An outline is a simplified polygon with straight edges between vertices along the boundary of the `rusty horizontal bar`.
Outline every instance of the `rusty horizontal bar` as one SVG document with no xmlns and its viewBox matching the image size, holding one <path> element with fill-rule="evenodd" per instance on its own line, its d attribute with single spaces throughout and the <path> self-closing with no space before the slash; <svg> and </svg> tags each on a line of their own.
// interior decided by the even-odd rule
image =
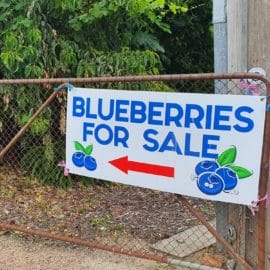
<svg viewBox="0 0 270 270">
<path fill-rule="evenodd" d="M 4 79 L 0 80 L 0 85 L 29 84 L 47 84 L 76 83 L 96 83 L 129 82 L 156 81 L 166 81 L 189 80 L 204 80 L 227 79 L 248 79 L 260 80 L 266 84 L 270 84 L 270 80 L 266 77 L 262 75 L 254 73 L 249 73 L 209 73 L 187 74 L 179 74 L 157 75 L 133 76 L 109 76 L 99 77 L 77 78 L 61 78 L 27 79 Z"/>
<path fill-rule="evenodd" d="M 7 230 L 16 231 L 24 233 L 28 235 L 33 235 L 41 237 L 46 238 L 57 240 L 74 244 L 86 246 L 90 248 L 99 249 L 106 251 L 139 258 L 157 261 L 161 263 L 168 263 L 168 258 L 164 256 L 161 256 L 153 254 L 148 254 L 136 251 L 128 250 L 121 248 L 117 246 L 112 246 L 106 245 L 92 241 L 84 240 L 79 238 L 73 237 L 68 237 L 63 235 L 53 234 L 51 233 L 38 230 L 29 229 L 15 225 L 11 224 L 0 224 L 0 228 Z"/>
</svg>

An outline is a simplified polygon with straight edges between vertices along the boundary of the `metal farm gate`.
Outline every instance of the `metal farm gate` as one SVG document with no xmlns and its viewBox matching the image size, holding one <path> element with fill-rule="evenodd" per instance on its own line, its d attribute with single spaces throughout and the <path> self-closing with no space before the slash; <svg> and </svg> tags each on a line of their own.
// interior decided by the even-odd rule
<svg viewBox="0 0 270 270">
<path fill-rule="evenodd" d="M 143 89 L 151 89 L 158 84 L 162 84 L 159 88 L 166 87 L 164 82 L 168 82 L 179 92 L 196 92 L 228 94 L 254 94 L 269 97 L 270 91 L 270 81 L 264 76 L 248 73 L 233 73 L 231 74 L 198 74 L 83 78 L 29 79 L 0 80 L 0 162 L 0 229 L 19 232 L 24 234 L 54 239 L 89 247 L 194 269 L 266 269 L 266 199 L 269 168 L 269 140 L 270 136 L 269 105 L 266 116 L 259 194 L 262 199 L 255 202 L 251 210 L 244 206 L 232 204 L 214 202 L 117 184 L 104 186 L 98 181 L 91 189 L 87 189 L 88 178 L 82 180 L 86 185 L 87 192 L 92 191 L 91 196 L 85 197 L 71 207 L 58 209 L 57 202 L 68 200 L 65 193 L 46 185 L 48 201 L 40 189 L 39 182 L 61 185 L 75 183 L 69 192 L 75 202 L 77 194 L 84 194 L 84 188 L 77 184 L 78 176 L 63 176 L 63 170 L 56 165 L 65 157 L 65 130 L 66 90 L 70 84 L 100 88 L 132 89 L 135 81 Z M 30 211 L 35 203 L 38 208 L 37 216 Z M 54 91 L 51 87 L 63 84 Z M 35 105 L 26 97 L 30 97 L 35 100 Z M 13 111 L 17 103 L 19 110 Z M 99 193 L 100 198 L 94 197 Z"/>
</svg>

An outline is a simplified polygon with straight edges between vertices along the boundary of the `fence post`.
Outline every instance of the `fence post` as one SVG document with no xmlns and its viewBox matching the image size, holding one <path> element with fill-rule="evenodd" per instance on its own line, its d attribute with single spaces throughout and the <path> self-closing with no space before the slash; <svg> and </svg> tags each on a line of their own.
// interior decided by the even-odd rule
<svg viewBox="0 0 270 270">
<path fill-rule="evenodd" d="M 247 71 L 247 5 L 248 5 L 247 1 L 239 0 L 227 0 L 227 14 L 228 48 L 228 72 L 243 71 Z M 232 243 L 235 249 L 239 254 L 245 258 L 246 254 L 246 232 L 247 228 L 246 211 L 246 207 L 233 204 L 228 205 L 228 225 L 233 226 L 230 228 L 235 228 L 237 235 L 237 239 Z M 236 267 L 237 270 L 242 269 L 238 264 Z M 238 90 L 237 89 L 233 89 L 232 93 Z"/>
<path fill-rule="evenodd" d="M 269 230 L 266 230 L 266 255 L 265 253 L 266 259 L 266 269 L 270 269 L 270 234 Z M 267 208 L 266 224 L 266 228 L 269 228 L 270 224 L 270 210 L 268 209 Z M 268 171 L 268 181 L 269 183 L 270 175 L 270 170 L 269 170 Z M 268 182 L 268 194 L 270 194 L 270 186 Z M 268 168 L 269 169 L 269 166 Z"/>
<path fill-rule="evenodd" d="M 270 24 L 270 18 L 268 15 L 270 11 L 269 1 L 265 0 L 260 1 L 248 0 L 250 1 L 238 0 L 227 0 L 228 20 L 228 68 L 229 72 L 238 71 L 244 71 L 256 66 L 264 68 L 268 77 L 270 73 L 270 48 L 268 45 L 270 41 L 270 35 L 265 26 Z M 246 257 L 247 261 L 253 265 L 254 269 L 258 269 L 262 270 L 266 269 L 270 269 L 270 264 L 267 255 L 270 249 L 270 233 L 267 229 L 266 241 L 266 267 L 263 266 L 262 257 L 257 258 L 257 248 L 261 248 L 257 240 L 260 235 L 259 226 L 266 225 L 266 228 L 270 226 L 270 211 L 267 210 L 268 219 L 266 224 L 260 224 L 262 216 L 260 214 L 260 222 L 256 216 L 256 218 L 252 217 L 249 211 L 245 212 L 242 208 L 243 213 L 242 214 L 241 222 L 238 226 L 241 231 L 241 237 L 243 238 L 238 245 L 239 252 Z M 230 205 L 229 216 L 233 217 L 231 220 L 239 214 L 241 214 L 240 207 L 236 208 Z"/>
<path fill-rule="evenodd" d="M 270 269 L 266 266 L 268 259 L 267 245 L 266 240 L 267 240 L 266 219 L 267 212 L 266 211 L 266 205 L 261 203 L 259 207 L 257 232 L 258 254 L 258 269 Z M 270 113 L 267 111 L 266 118 L 264 137 L 264 142 L 262 158 L 261 171 L 261 175 L 259 193 L 261 199 L 267 192 L 267 186 L 269 178 L 269 162 L 270 154 L 269 156 L 270 148 L 270 143 L 269 139 L 270 135 Z M 270 93 L 270 86 L 268 86 L 268 93 Z"/>
<path fill-rule="evenodd" d="M 226 4 L 226 0 L 213 0 L 213 13 L 214 35 L 214 67 L 215 73 L 224 73 L 228 71 L 228 58 L 227 35 L 227 23 Z M 228 219 L 228 203 L 216 202 L 216 230 L 225 238 L 227 237 Z M 225 80 L 221 81 L 217 80 L 215 82 L 215 94 L 227 94 L 227 90 L 228 82 Z M 220 251 L 224 249 L 223 245 L 217 241 L 217 249 Z"/>
<path fill-rule="evenodd" d="M 270 34 L 265 27 L 265 26 L 270 24 L 270 16 L 269 18 L 270 6 L 269 1 L 265 0 L 259 1 L 249 0 L 248 3 L 248 67 L 252 67 L 257 66 L 261 67 L 266 70 L 267 77 L 270 73 L 270 49 L 269 45 L 270 41 Z M 261 251 L 259 251 L 259 262 L 258 269 L 270 269 L 270 264 L 268 256 L 270 249 L 270 233 L 268 229 L 264 235 L 265 239 L 262 240 L 266 241 L 265 254 L 261 254 Z M 258 228 L 258 238 L 262 237 L 262 233 L 259 232 L 262 225 L 265 228 L 269 228 L 270 224 L 270 210 L 261 209 L 264 211 L 259 215 Z M 263 166 L 268 166 L 268 168 L 262 168 L 262 178 L 269 182 L 269 146 L 267 147 L 265 145 L 268 157 L 267 157 L 265 162 L 268 164 L 263 164 Z M 268 138 L 266 136 L 264 144 L 269 144 L 269 135 Z M 266 123 L 269 129 L 269 111 Z M 253 245 L 250 242 L 246 249 L 248 249 Z M 265 216 L 262 215 L 268 215 L 267 223 L 265 220 Z M 265 255 L 265 266 L 262 261 Z M 259 248 L 263 249 L 265 247 L 260 247 L 260 242 L 258 242 Z M 267 134 L 269 134 L 269 130 L 266 129 Z M 266 187 L 261 187 L 266 189 Z M 263 196 L 262 194 L 259 195 Z M 269 95 L 269 89 L 268 92 Z"/>
</svg>

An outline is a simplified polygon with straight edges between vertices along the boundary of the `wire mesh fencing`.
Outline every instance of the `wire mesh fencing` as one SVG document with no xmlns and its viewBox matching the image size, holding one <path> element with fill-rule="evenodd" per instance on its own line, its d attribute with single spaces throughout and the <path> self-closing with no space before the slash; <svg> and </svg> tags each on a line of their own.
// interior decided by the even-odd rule
<svg viewBox="0 0 270 270">
<path fill-rule="evenodd" d="M 184 198 L 178 195 L 103 181 L 69 174 L 65 176 L 59 163 L 65 159 L 66 104 L 67 100 L 66 91 L 59 91 L 48 105 L 33 122 L 21 137 L 6 149 L 6 147 L 14 137 L 29 121 L 40 107 L 54 92 L 50 81 L 36 86 L 31 84 L 17 85 L 8 84 L 0 86 L 0 154 L 1 158 L 0 175 L 0 223 L 15 225 L 34 230 L 40 230 L 69 238 L 79 238 L 92 243 L 94 247 L 140 257 L 144 257 L 165 262 L 172 261 L 178 265 L 194 267 L 196 269 L 203 265 L 220 269 L 228 269 L 237 262 L 247 269 L 258 269 L 260 248 L 258 238 L 263 229 L 258 217 L 253 217 L 247 207 L 192 198 Z M 115 89 L 164 91 L 168 92 L 173 91 L 191 93 L 210 93 L 266 96 L 267 87 L 264 83 L 248 76 L 237 76 L 233 79 L 223 78 L 208 78 L 204 76 L 192 78 L 153 82 L 149 81 L 137 82 L 118 81 L 100 82 L 74 81 L 77 86 Z M 225 247 L 222 239 L 226 240 Z"/>
</svg>

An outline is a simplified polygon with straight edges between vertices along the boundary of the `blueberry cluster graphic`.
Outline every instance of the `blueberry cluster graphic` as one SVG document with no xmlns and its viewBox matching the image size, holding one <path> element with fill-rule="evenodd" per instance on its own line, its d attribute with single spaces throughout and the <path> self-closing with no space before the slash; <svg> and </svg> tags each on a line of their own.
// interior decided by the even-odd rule
<svg viewBox="0 0 270 270">
<path fill-rule="evenodd" d="M 72 156 L 72 160 L 73 164 L 77 167 L 84 167 L 89 170 L 92 171 L 96 170 L 97 166 L 97 163 L 94 157 L 92 156 L 91 156 L 93 149 L 93 144 L 90 144 L 86 147 L 85 147 L 80 143 L 77 141 L 74 142 L 76 151 Z"/>
<path fill-rule="evenodd" d="M 234 145 L 223 152 L 219 155 L 216 161 L 205 160 L 198 163 L 195 168 L 195 172 L 197 176 L 197 185 L 200 191 L 208 195 L 216 195 L 222 192 L 229 192 L 233 190 L 237 186 L 239 179 L 249 178 L 253 173 L 252 171 L 243 167 L 234 164 L 237 154 L 237 150 Z"/>
</svg>

